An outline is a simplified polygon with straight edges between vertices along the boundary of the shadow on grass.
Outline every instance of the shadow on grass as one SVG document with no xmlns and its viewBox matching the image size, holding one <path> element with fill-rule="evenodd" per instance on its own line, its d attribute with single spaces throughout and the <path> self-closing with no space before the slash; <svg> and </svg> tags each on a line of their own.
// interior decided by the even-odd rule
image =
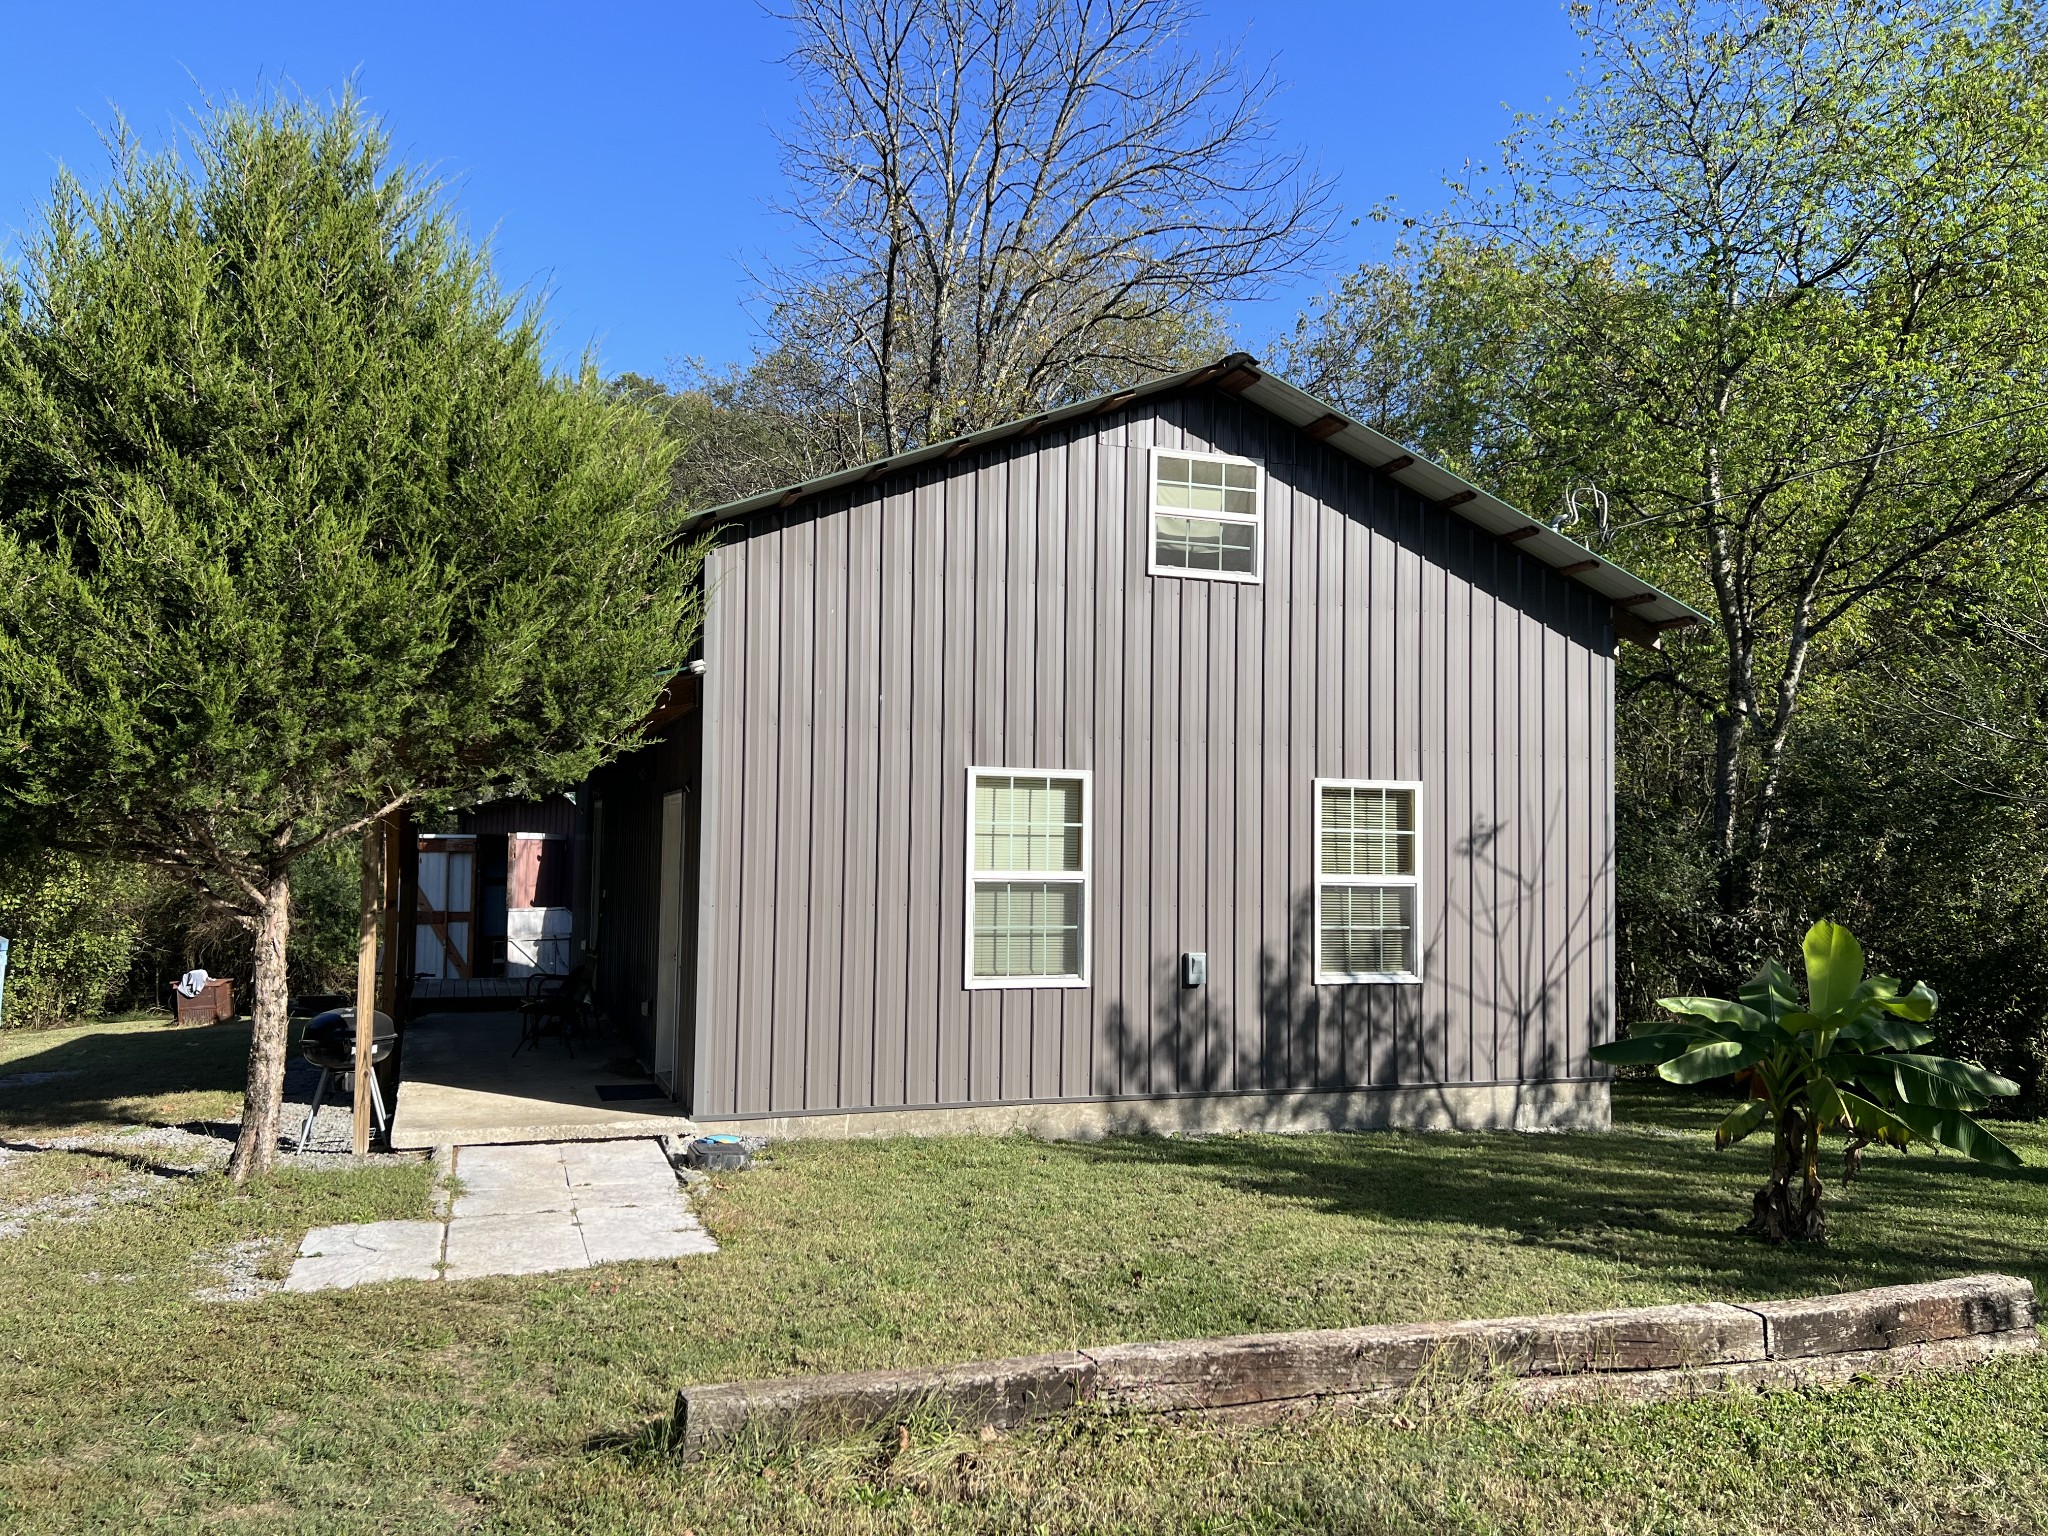
<svg viewBox="0 0 2048 1536">
<path fill-rule="evenodd" d="M 1266 1138 L 1135 1138 L 1075 1147 L 1070 1155 L 1108 1163 L 1172 1167 L 1240 1193 L 1395 1228 L 1469 1228 L 1512 1242 L 1605 1261 L 1641 1277 L 1727 1296 L 1755 1296 L 1922 1281 L 1989 1269 L 2018 1274 L 2048 1287 L 2048 1257 L 2038 1236 L 2048 1220 L 2048 1171 L 2031 1167 L 2007 1172 L 1930 1154 L 1870 1156 L 1854 1185 L 1839 1183 L 1839 1156 L 1830 1158 L 1831 1243 L 1774 1247 L 1736 1232 L 1765 1173 L 1763 1142 L 1717 1154 L 1703 1131 L 1678 1135 L 1409 1135 L 1382 1133 Z M 1690 1104 L 1674 1102 L 1675 1118 L 1692 1118 Z"/>
<path fill-rule="evenodd" d="M 0 1089 L 0 1129 L 93 1123 L 188 1123 L 197 1117 L 166 1104 L 163 1113 L 152 1113 L 147 1105 L 201 1092 L 240 1095 L 245 1081 L 249 1043 L 249 1024 L 237 1021 L 203 1026 L 146 1024 L 86 1032 L 68 1031 L 48 1046 L 10 1055 L 0 1067 L 0 1077 L 63 1074 L 54 1080 Z M 5 1043 L 19 1050 L 26 1044 L 18 1035 Z"/>
<path fill-rule="evenodd" d="M 211 1169 L 160 1162 L 141 1153 L 101 1147 L 65 1146 L 62 1150 L 68 1155 L 113 1163 L 133 1171 L 168 1179 L 186 1179 L 200 1177 Z M 46 1151 L 49 1147 L 39 1142 L 0 1139 L 0 1152 L 33 1153 Z"/>
</svg>

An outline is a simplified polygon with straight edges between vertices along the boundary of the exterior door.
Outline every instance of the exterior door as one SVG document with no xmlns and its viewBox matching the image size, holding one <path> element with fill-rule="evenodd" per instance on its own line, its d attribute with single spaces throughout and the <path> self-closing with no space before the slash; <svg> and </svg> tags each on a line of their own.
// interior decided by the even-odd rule
<svg viewBox="0 0 2048 1536">
<path fill-rule="evenodd" d="M 683 1003 L 684 867 L 684 791 L 672 791 L 663 797 L 660 847 L 654 1068 L 657 1079 L 675 1096 L 679 1090 L 676 1079 Z"/>
<path fill-rule="evenodd" d="M 419 838 L 416 925 L 416 975 L 439 979 L 467 977 L 473 975 L 475 900 L 475 838 L 425 835 Z"/>
</svg>

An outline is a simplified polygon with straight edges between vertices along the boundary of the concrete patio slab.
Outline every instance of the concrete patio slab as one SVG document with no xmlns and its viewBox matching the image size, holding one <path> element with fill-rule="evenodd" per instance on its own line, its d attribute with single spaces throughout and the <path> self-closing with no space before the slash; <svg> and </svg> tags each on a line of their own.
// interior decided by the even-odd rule
<svg viewBox="0 0 2048 1536">
<path fill-rule="evenodd" d="M 295 1292 L 351 1288 L 358 1285 L 398 1280 L 437 1280 L 445 1235 L 444 1225 L 431 1221 L 387 1221 L 315 1228 L 306 1235 L 283 1289 Z"/>
<path fill-rule="evenodd" d="M 596 1089 L 634 1079 L 612 1061 L 618 1047 L 604 1039 L 577 1040 L 573 1057 L 558 1039 L 511 1054 L 520 1037 L 519 1015 L 510 1013 L 426 1013 L 408 1022 L 404 1051 L 404 1079 L 393 1109 L 392 1142 L 395 1150 L 514 1143 L 542 1143 L 693 1134 L 693 1124 L 673 1101 L 659 1098 L 604 1101 Z"/>
</svg>

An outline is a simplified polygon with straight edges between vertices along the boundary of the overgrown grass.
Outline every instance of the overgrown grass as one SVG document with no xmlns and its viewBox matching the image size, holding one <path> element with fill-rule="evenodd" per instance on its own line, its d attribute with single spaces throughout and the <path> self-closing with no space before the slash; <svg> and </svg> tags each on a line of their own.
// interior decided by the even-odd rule
<svg viewBox="0 0 2048 1536">
<path fill-rule="evenodd" d="M 974 1358 L 1089 1342 L 1817 1291 L 1999 1268 L 2048 1283 L 2048 1133 L 2012 1128 L 2029 1168 L 2005 1174 L 1938 1158 L 1877 1158 L 1835 1208 L 1836 1241 L 1823 1251 L 1772 1250 L 1731 1235 L 1760 1172 L 1761 1148 L 1711 1153 L 1709 1103 L 1626 1089 L 1614 1136 L 1341 1136 L 1046 1144 L 1020 1139 L 789 1145 L 702 1196 L 719 1255 L 565 1275 L 200 1304 L 208 1256 L 259 1238 L 289 1244 L 313 1224 L 423 1214 L 430 1194 L 423 1166 L 291 1173 L 239 1195 L 212 1177 L 165 1181 L 151 1199 L 0 1242 L 0 1518 L 12 1529 L 780 1531 L 1639 1531 L 2037 1529 L 2048 1520 L 2048 1369 L 2029 1360 L 1943 1380 L 1659 1407 L 1526 1411 L 1483 1398 L 1414 1402 L 1402 1413 L 1261 1429 L 1166 1425 L 1094 1414 L 986 1443 L 921 1424 L 907 1446 L 743 1447 L 687 1468 L 663 1450 L 661 1428 L 677 1387 L 698 1380 Z M 0 1128 L 74 1126 L 234 1090 L 240 1054 L 214 1050 L 232 1031 L 155 1028 L 54 1042 L 76 1059 L 106 1062 L 105 1091 L 67 1079 L 27 1106 L 0 1091 Z M 120 1038 L 183 1075 L 155 1097 L 114 1076 Z M 38 1069 L 17 1038 L 0 1038 L 0 1074 Z M 72 1175 L 34 1174 L 41 1193 Z"/>
</svg>

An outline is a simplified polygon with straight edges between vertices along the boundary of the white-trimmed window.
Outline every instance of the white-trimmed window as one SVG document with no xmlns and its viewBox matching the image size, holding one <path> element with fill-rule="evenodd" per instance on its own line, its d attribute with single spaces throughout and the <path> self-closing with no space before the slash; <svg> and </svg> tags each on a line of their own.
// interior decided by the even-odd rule
<svg viewBox="0 0 2048 1536">
<path fill-rule="evenodd" d="M 1420 862 L 1418 836 L 1421 785 L 1413 782 L 1319 779 L 1314 781 L 1316 825 L 1316 978 L 1318 983 L 1418 981 L 1419 977 Z"/>
<path fill-rule="evenodd" d="M 966 983 L 971 988 L 1086 986 L 1088 973 L 1090 776 L 1087 772 L 975 767 L 968 770 L 969 864 Z"/>
<path fill-rule="evenodd" d="M 1154 448 L 1150 466 L 1151 574 L 1257 583 L 1262 577 L 1263 470 L 1254 462 L 1215 454 Z"/>
</svg>

